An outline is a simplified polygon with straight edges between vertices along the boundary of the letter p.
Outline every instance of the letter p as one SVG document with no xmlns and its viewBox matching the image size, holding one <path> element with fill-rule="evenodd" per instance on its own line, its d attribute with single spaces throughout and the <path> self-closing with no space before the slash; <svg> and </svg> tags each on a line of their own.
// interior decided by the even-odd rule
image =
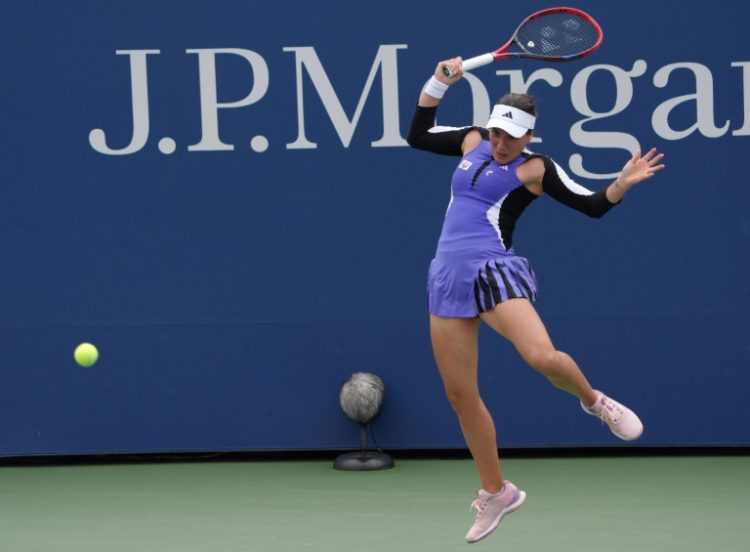
<svg viewBox="0 0 750 552">
<path fill-rule="evenodd" d="M 261 99 L 268 90 L 269 82 L 269 72 L 265 60 L 257 53 L 246 49 L 224 48 L 222 49 L 187 49 L 187 53 L 198 54 L 200 87 L 202 136 L 199 143 L 187 147 L 189 151 L 223 151 L 233 150 L 235 146 L 222 142 L 219 136 L 218 121 L 218 110 L 224 108 L 235 108 L 247 106 L 255 103 Z M 237 101 L 218 103 L 215 58 L 217 54 L 228 54 L 239 55 L 248 61 L 253 71 L 253 85 L 246 97 Z"/>
</svg>

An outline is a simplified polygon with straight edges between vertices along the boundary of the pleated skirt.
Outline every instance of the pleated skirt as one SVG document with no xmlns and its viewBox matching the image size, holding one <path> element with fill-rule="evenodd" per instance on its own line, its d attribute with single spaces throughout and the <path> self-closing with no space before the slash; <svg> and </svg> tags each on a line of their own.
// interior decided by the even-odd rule
<svg viewBox="0 0 750 552">
<path fill-rule="evenodd" d="M 430 313 L 441 316 L 451 317 L 472 318 L 477 316 L 481 313 L 492 309 L 500 303 L 515 298 L 525 298 L 532 302 L 536 300 L 537 290 L 537 282 L 536 277 L 527 259 L 509 254 L 478 261 L 468 262 L 464 260 L 458 261 L 454 258 L 448 259 L 437 257 L 431 263 L 428 276 L 428 300 Z"/>
</svg>

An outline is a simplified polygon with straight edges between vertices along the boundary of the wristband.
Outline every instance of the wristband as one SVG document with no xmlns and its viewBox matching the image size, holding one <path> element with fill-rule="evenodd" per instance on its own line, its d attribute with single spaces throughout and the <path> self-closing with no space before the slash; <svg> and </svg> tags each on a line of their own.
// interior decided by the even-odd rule
<svg viewBox="0 0 750 552">
<path fill-rule="evenodd" d="M 424 87 L 423 92 L 427 94 L 436 99 L 442 99 L 445 93 L 450 86 L 440 81 L 434 76 L 432 76 Z"/>
</svg>

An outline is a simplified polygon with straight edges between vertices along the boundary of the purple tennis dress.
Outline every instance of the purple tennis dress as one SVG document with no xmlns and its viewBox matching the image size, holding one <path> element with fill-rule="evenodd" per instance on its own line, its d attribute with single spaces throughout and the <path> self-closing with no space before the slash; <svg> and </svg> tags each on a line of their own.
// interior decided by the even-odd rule
<svg viewBox="0 0 750 552">
<path fill-rule="evenodd" d="M 453 175 L 451 186 L 451 197 L 435 256 L 430 265 L 428 280 L 429 311 L 438 316 L 472 318 L 506 300 L 523 297 L 531 301 L 535 299 L 537 286 L 535 276 L 527 260 L 516 255 L 512 248 L 512 235 L 516 220 L 536 196 L 527 190 L 516 176 L 516 168 L 529 158 L 528 151 L 505 166 L 498 164 L 492 157 L 489 141 L 485 141 L 462 158 Z"/>
</svg>

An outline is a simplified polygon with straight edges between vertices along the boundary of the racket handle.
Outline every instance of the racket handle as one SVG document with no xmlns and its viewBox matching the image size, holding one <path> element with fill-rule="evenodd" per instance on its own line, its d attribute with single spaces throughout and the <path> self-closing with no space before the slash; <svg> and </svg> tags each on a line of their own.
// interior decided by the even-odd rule
<svg viewBox="0 0 750 552">
<path fill-rule="evenodd" d="M 462 71 L 470 71 L 479 67 L 492 63 L 495 59 L 493 53 L 487 53 L 467 59 L 462 61 Z M 443 68 L 443 73 L 450 78 L 455 73 L 445 65 Z"/>
</svg>

